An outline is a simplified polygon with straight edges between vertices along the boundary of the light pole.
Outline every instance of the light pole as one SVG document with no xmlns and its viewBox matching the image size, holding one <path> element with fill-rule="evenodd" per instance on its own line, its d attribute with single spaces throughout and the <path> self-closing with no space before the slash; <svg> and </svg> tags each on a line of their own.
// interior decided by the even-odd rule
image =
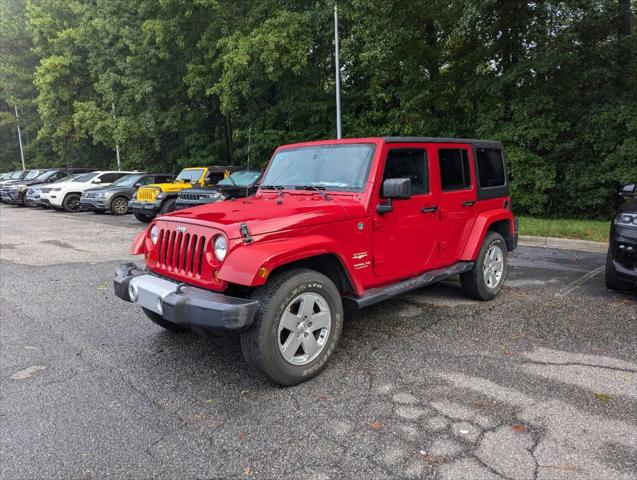
<svg viewBox="0 0 637 480">
<path fill-rule="evenodd" d="M 335 3 L 334 12 L 334 30 L 335 52 L 335 69 L 336 91 L 336 116 L 337 136 L 337 140 L 342 138 L 341 109 L 341 105 L 340 92 L 341 88 L 340 75 L 339 46 L 338 17 L 337 5 Z"/>
<path fill-rule="evenodd" d="M 25 162 L 21 135 L 21 131 L 19 122 L 18 109 L 17 105 L 15 105 L 15 112 L 19 142 L 20 152 L 22 165 L 22 169 L 26 171 Z"/>
<path fill-rule="evenodd" d="M 117 170 L 121 171 L 120 153 L 119 148 L 117 141 L 116 142 L 115 146 L 116 148 Z M 115 122 L 115 106 L 113 101 L 112 103 L 112 111 L 113 119 Z"/>
</svg>

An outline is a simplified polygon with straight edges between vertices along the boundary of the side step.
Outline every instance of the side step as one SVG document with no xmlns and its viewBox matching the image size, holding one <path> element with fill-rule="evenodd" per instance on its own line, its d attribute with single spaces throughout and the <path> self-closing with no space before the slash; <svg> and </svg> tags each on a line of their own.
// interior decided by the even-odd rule
<svg viewBox="0 0 637 480">
<path fill-rule="evenodd" d="M 459 262 L 448 267 L 440 269 L 429 271 L 419 276 L 381 287 L 374 288 L 367 290 L 361 297 L 347 296 L 342 299 L 350 305 L 360 309 L 388 299 L 417 289 L 446 279 L 452 276 L 466 272 L 473 268 L 473 262 Z"/>
</svg>

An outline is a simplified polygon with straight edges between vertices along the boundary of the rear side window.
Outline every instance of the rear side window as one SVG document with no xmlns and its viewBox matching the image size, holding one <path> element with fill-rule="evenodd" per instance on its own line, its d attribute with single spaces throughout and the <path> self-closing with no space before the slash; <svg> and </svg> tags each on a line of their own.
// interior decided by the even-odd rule
<svg viewBox="0 0 637 480">
<path fill-rule="evenodd" d="M 486 188 L 506 185 L 506 180 L 504 164 L 504 159 L 501 150 L 497 149 L 492 149 L 478 148 L 476 152 L 478 167 L 479 184 L 481 188 Z"/>
<path fill-rule="evenodd" d="M 391 149 L 388 154 L 383 177 L 383 181 L 392 178 L 411 178 L 411 188 L 412 194 L 421 194 L 429 192 L 428 168 L 428 164 L 426 151 L 422 149 Z"/>
<path fill-rule="evenodd" d="M 468 152 L 463 149 L 440 149 L 438 152 L 440 166 L 441 184 L 442 191 L 451 191 L 471 188 L 471 179 Z"/>
<path fill-rule="evenodd" d="M 99 177 L 102 183 L 111 183 L 125 175 L 128 175 L 128 173 L 108 173 L 104 174 Z"/>
</svg>

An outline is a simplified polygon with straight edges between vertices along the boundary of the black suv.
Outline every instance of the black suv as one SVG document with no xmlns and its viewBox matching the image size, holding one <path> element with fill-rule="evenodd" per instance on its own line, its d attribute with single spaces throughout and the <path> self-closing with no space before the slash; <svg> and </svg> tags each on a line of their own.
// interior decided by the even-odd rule
<svg viewBox="0 0 637 480">
<path fill-rule="evenodd" d="M 162 183 L 172 181 L 173 176 L 169 174 L 140 172 L 127 175 L 118 179 L 109 185 L 104 187 L 91 188 L 82 193 L 80 200 L 80 206 L 83 211 L 89 210 L 95 213 L 102 213 L 109 211 L 115 215 L 123 215 L 129 212 L 129 202 L 139 187 L 157 183 Z"/>
<path fill-rule="evenodd" d="M 26 205 L 25 199 L 26 193 L 29 187 L 57 182 L 63 178 L 73 175 L 93 171 L 93 169 L 87 168 L 53 168 L 42 170 L 32 170 L 21 179 L 17 181 L 5 184 L 0 191 L 3 202 L 18 205 Z"/>
<path fill-rule="evenodd" d="M 611 224 L 609 247 L 606 263 L 605 281 L 607 288 L 614 290 L 628 290 L 637 291 L 637 188 L 635 184 L 628 184 L 621 189 L 620 194 L 627 200 Z"/>
<path fill-rule="evenodd" d="M 249 171 L 245 170 L 234 172 L 228 177 L 221 180 L 215 185 L 190 189 L 186 189 L 179 192 L 175 206 L 177 210 L 204 204 L 222 201 L 227 199 L 248 197 L 256 192 L 262 173 L 261 171 Z"/>
</svg>

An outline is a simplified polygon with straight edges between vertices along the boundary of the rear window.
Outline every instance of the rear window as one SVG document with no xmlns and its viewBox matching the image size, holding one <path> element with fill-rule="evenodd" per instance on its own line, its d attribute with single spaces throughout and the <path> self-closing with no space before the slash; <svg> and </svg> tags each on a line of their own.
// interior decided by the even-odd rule
<svg viewBox="0 0 637 480">
<path fill-rule="evenodd" d="M 439 149 L 439 157 L 441 181 L 441 187 L 443 191 L 451 191 L 471 188 L 471 179 L 468 152 L 463 149 Z"/>
<path fill-rule="evenodd" d="M 506 178 L 504 164 L 504 159 L 501 150 L 497 149 L 493 149 L 477 148 L 477 156 L 479 183 L 481 188 L 487 188 L 491 187 L 502 186 L 506 184 Z"/>
</svg>

